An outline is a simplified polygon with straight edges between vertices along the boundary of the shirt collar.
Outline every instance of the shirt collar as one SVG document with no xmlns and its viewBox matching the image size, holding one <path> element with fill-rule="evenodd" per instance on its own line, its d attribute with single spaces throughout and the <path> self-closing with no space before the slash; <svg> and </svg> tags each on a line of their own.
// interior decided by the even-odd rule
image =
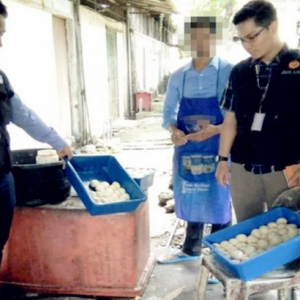
<svg viewBox="0 0 300 300">
<path fill-rule="evenodd" d="M 288 51 L 288 47 L 287 44 L 284 44 L 284 45 L 277 55 L 276 56 L 270 63 L 276 63 L 276 64 L 280 63 L 281 60 L 283 55 Z M 260 59 L 252 59 L 251 66 L 256 65 L 261 63 Z"/>
<path fill-rule="evenodd" d="M 219 68 L 219 58 L 216 56 L 215 56 L 210 60 L 210 64 L 209 62 L 208 66 L 213 66 L 217 71 Z M 184 66 L 183 71 L 184 72 L 190 70 L 195 70 L 193 65 L 193 61 L 191 58 L 191 61 L 187 64 Z"/>
</svg>

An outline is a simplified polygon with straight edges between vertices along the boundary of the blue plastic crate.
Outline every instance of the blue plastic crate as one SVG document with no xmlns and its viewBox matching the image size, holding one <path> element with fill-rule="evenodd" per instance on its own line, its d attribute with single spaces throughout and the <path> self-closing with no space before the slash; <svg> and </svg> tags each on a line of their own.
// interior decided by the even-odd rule
<svg viewBox="0 0 300 300">
<path fill-rule="evenodd" d="M 289 223 L 293 223 L 300 227 L 300 214 L 284 207 L 277 207 L 279 208 L 274 208 L 264 213 L 217 232 L 204 237 L 203 243 L 211 249 L 215 258 L 221 265 L 225 267 L 233 274 L 237 277 L 245 281 L 250 280 L 292 261 L 300 257 L 300 235 L 282 243 L 259 254 L 245 261 L 239 263 L 235 263 L 219 251 L 213 244 L 218 243 L 235 237 L 239 234 L 244 234 L 249 235 L 253 229 L 257 228 L 270 222 L 276 221 L 277 218 L 283 217 L 287 219 Z"/>
<path fill-rule="evenodd" d="M 143 176 L 136 176 L 132 175 L 130 171 L 136 169 L 134 168 L 125 168 L 126 170 L 129 174 L 136 182 L 140 187 L 142 191 L 146 191 L 147 189 L 153 185 L 154 179 L 155 169 L 145 169 L 141 168 L 140 170 L 144 171 L 143 172 Z"/>
<path fill-rule="evenodd" d="M 115 157 L 108 155 L 75 155 L 66 165 L 66 175 L 72 185 L 80 198 L 91 215 L 99 215 L 117 213 L 131 212 L 135 210 L 141 202 L 146 201 L 146 196 L 137 184 L 128 174 L 116 159 Z M 114 181 L 119 182 L 122 187 L 125 188 L 130 197 L 130 200 L 110 203 L 98 204 L 92 201 L 92 199 L 89 194 L 86 187 L 93 178 L 102 181 L 106 181 L 110 183 Z"/>
</svg>

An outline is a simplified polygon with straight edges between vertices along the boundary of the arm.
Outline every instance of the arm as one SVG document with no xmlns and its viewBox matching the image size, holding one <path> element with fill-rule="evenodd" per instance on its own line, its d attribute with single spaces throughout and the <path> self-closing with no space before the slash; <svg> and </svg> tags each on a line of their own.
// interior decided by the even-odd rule
<svg viewBox="0 0 300 300">
<path fill-rule="evenodd" d="M 236 135 L 237 129 L 237 124 L 235 114 L 234 112 L 227 112 L 223 124 L 220 137 L 219 155 L 221 156 L 228 157 Z M 219 182 L 222 186 L 224 186 L 229 183 L 229 169 L 228 164 L 226 161 L 222 161 L 218 163 L 218 165 L 216 173 L 216 177 Z"/>
<path fill-rule="evenodd" d="M 195 133 L 193 133 L 186 135 L 186 137 L 188 140 L 195 141 L 203 141 L 212 137 L 216 135 L 221 133 L 222 125 L 223 124 L 217 125 L 213 125 L 211 124 L 207 126 L 200 131 Z"/>
<path fill-rule="evenodd" d="M 33 138 L 38 141 L 42 142 L 47 143 L 57 150 L 58 155 L 62 158 L 66 156 L 70 159 L 72 156 L 72 151 L 70 147 L 60 136 L 55 130 L 44 123 L 35 112 L 30 109 L 25 105 L 21 101 L 17 94 L 15 94 L 10 98 L 11 110 L 11 122 L 20 127 L 26 132 Z"/>
<path fill-rule="evenodd" d="M 178 74 L 172 74 L 169 80 L 164 104 L 163 113 L 163 120 L 162 127 L 170 131 L 172 144 L 179 146 L 184 145 L 187 141 L 186 137 L 183 131 L 179 130 L 177 127 L 177 116 L 179 108 L 180 102 L 180 92 L 178 87 L 177 80 Z"/>
</svg>

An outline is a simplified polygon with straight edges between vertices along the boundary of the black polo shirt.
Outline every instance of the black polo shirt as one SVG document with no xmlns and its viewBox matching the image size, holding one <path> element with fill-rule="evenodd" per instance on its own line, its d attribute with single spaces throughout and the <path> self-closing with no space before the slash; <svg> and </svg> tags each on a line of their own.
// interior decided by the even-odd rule
<svg viewBox="0 0 300 300">
<path fill-rule="evenodd" d="M 254 60 L 250 58 L 241 62 L 235 66 L 231 72 L 228 85 L 224 93 L 224 97 L 221 106 L 224 109 L 235 113 L 237 124 L 237 133 L 231 151 L 232 162 L 242 163 L 274 165 L 287 165 L 297 163 L 300 158 L 300 144 L 296 140 L 300 135 L 300 123 L 299 119 L 300 111 L 300 95 L 299 91 L 300 79 L 300 56 L 298 51 L 294 50 L 289 50 L 285 45 L 275 58 L 268 65 L 259 60 Z M 261 130 L 255 130 L 251 129 L 255 115 L 258 112 L 265 114 Z"/>
</svg>

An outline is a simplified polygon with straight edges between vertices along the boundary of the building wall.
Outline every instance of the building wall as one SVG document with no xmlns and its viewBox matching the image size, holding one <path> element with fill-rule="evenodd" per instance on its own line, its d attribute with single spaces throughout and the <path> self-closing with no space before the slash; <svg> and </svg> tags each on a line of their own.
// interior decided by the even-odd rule
<svg viewBox="0 0 300 300">
<path fill-rule="evenodd" d="M 67 0 L 31 0 L 27 1 L 7 0 L 5 4 L 8 10 L 7 31 L 3 38 L 4 47 L 0 51 L 1 68 L 8 76 L 15 90 L 20 96 L 23 102 L 35 111 L 48 124 L 55 128 L 63 137 L 71 140 L 72 134 L 80 136 L 78 104 L 79 100 L 78 70 L 79 66 L 76 49 L 73 4 Z M 86 96 L 88 107 L 91 136 L 102 136 L 106 121 L 110 119 L 109 110 L 106 32 L 106 26 L 116 31 L 118 50 L 118 88 L 119 102 L 118 106 L 119 117 L 124 117 L 127 101 L 127 70 L 125 32 L 125 25 L 106 18 L 82 6 L 80 10 L 83 60 Z M 8 126 L 11 136 L 11 149 L 45 147 L 49 145 L 38 143 L 30 137 L 21 129 L 12 124 Z"/>
<path fill-rule="evenodd" d="M 82 47 L 84 66 L 84 73 L 86 89 L 86 95 L 89 108 L 89 114 L 90 124 L 93 135 L 100 136 L 105 129 L 102 124 L 110 119 L 110 110 L 108 72 L 106 33 L 107 27 L 116 32 L 117 36 L 117 44 L 118 76 L 119 81 L 118 84 L 119 106 L 117 110 L 119 113 L 119 117 L 123 117 L 124 113 L 127 96 L 127 84 L 126 80 L 127 74 L 126 48 L 125 39 L 125 24 L 108 19 L 85 7 L 81 7 L 80 13 L 81 23 Z"/>
<path fill-rule="evenodd" d="M 8 76 L 15 90 L 20 96 L 23 102 L 35 111 L 48 124 L 53 127 L 65 138 L 71 140 L 73 134 L 77 138 L 81 135 L 80 120 L 80 96 L 79 73 L 80 67 L 76 45 L 73 3 L 68 0 L 6 0 L 4 4 L 8 7 L 7 31 L 3 37 L 3 47 L 0 51 L 0 67 Z M 107 123 L 113 115 L 114 118 L 123 118 L 128 115 L 129 106 L 128 89 L 128 68 L 134 66 L 128 66 L 126 38 L 126 25 L 103 16 L 89 8 L 81 6 L 80 10 L 83 68 L 85 83 L 84 89 L 87 103 L 89 127 L 92 136 L 99 137 L 103 135 L 107 129 Z M 132 50 L 135 57 L 133 62 L 136 73 L 135 84 L 139 89 L 150 90 L 156 90 L 166 74 L 170 73 L 170 61 L 176 58 L 178 50 L 144 34 L 134 32 L 134 44 Z M 118 101 L 115 108 L 110 102 L 108 60 L 107 51 L 107 39 L 106 32 L 107 28 L 114 31 L 116 35 L 117 55 L 116 54 Z M 48 147 L 48 145 L 37 142 L 31 138 L 22 130 L 13 125 L 9 125 L 12 149 Z M 133 19 L 137 16 L 132 14 Z"/>
<path fill-rule="evenodd" d="M 157 91 L 162 93 L 161 87 L 165 77 L 174 71 L 174 65 L 179 67 L 179 53 L 178 48 L 169 46 L 155 39 L 149 37 L 145 35 L 135 32 L 134 35 L 134 51 L 135 55 L 136 75 L 136 90 Z"/>
<path fill-rule="evenodd" d="M 66 0 L 40 1 L 32 1 L 32 3 L 19 1 L 6 0 L 5 4 L 8 10 L 7 27 L 7 31 L 3 37 L 3 48 L 0 49 L 0 65 L 2 70 L 7 74 L 15 91 L 21 98 L 25 104 L 37 112 L 44 121 L 55 128 L 59 133 L 65 137 L 69 137 L 71 133 L 71 120 L 69 102 L 70 104 L 70 94 L 68 82 L 68 65 L 59 66 L 59 62 L 66 57 L 66 43 L 62 44 L 61 42 L 65 42 L 64 20 L 72 18 L 72 7 L 70 2 Z M 11 147 L 14 149 L 48 146 L 37 142 L 32 139 L 20 129 L 13 125 L 9 125 L 9 129 L 11 136 Z M 57 16 L 54 22 L 52 13 Z"/>
</svg>

